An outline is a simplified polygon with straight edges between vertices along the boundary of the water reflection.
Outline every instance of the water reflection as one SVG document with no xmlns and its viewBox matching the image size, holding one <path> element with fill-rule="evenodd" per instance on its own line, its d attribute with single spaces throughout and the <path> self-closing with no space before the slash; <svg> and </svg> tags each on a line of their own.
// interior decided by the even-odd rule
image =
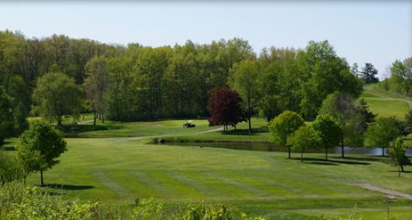
<svg viewBox="0 0 412 220">
<path fill-rule="evenodd" d="M 238 150 L 245 150 L 264 151 L 287 152 L 287 148 L 277 147 L 270 143 L 254 142 L 245 143 L 243 142 L 180 142 L 176 143 L 165 143 L 165 145 L 190 146 L 207 147 L 222 148 Z M 354 154 L 377 155 L 382 155 L 382 148 L 356 147 L 345 147 L 345 154 Z M 341 153 L 341 147 L 336 147 L 329 150 L 330 153 L 339 154 Z M 305 152 L 308 153 L 322 153 L 325 151 L 322 149 L 312 149 Z M 412 148 L 408 148 L 406 153 L 408 155 L 412 155 Z M 387 156 L 387 149 L 385 149 L 385 153 Z M 295 153 L 296 151 L 291 150 Z"/>
</svg>

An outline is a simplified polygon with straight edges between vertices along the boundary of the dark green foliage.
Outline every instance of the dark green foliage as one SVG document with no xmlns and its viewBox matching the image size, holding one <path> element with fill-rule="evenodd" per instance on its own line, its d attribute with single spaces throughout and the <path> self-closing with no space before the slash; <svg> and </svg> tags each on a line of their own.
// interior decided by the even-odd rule
<svg viewBox="0 0 412 220">
<path fill-rule="evenodd" d="M 286 49 L 272 47 L 263 49 L 259 57 L 255 54 L 247 41 L 237 38 L 226 40 L 214 41 L 208 44 L 198 44 L 188 41 L 183 45 L 156 47 L 145 47 L 139 44 L 130 44 L 126 46 L 113 46 L 86 39 L 72 39 L 63 35 L 54 35 L 40 39 L 27 39 L 20 33 L 13 33 L 9 31 L 0 31 L 0 83 L 11 98 L 15 124 L 14 135 L 21 133 L 27 126 L 26 118 L 29 112 L 36 116 L 41 115 L 56 119 L 60 123 L 62 115 L 78 115 L 79 111 L 94 111 L 103 120 L 107 114 L 108 119 L 119 121 L 152 120 L 167 118 L 183 118 L 208 117 L 207 105 L 211 90 L 216 87 L 235 86 L 243 99 L 250 115 L 258 111 L 269 120 L 287 109 L 300 113 L 309 119 L 315 118 L 323 100 L 330 94 L 336 91 L 346 92 L 356 98 L 362 90 L 362 83 L 350 70 L 349 66 L 344 59 L 338 57 L 333 48 L 327 41 L 315 42 L 311 41 L 304 50 Z M 38 79 L 51 72 L 58 72 L 71 77 L 76 85 L 83 85 L 86 91 L 81 96 L 87 96 L 87 108 L 72 104 L 73 108 L 58 112 L 55 107 L 46 110 L 37 95 L 31 96 Z M 238 86 L 233 73 L 242 71 L 241 65 L 249 62 L 254 63 L 252 81 L 255 86 Z M 91 83 L 94 73 L 103 73 L 104 83 L 100 89 L 92 88 L 97 83 Z M 73 101 L 78 100 L 77 92 L 73 92 Z M 100 61 L 93 61 L 93 57 L 99 57 Z M 33 110 L 31 98 L 35 96 Z M 99 90 L 98 97 L 93 91 Z"/>
<path fill-rule="evenodd" d="M 321 143 L 321 141 L 319 137 L 317 132 L 314 130 L 312 126 L 301 126 L 298 130 L 288 137 L 287 142 L 289 146 L 292 146 L 292 148 L 298 150 L 301 154 L 301 161 L 303 161 L 303 154 L 306 150 L 311 149 L 318 148 Z"/>
<path fill-rule="evenodd" d="M 366 84 L 369 83 L 375 83 L 379 82 L 379 79 L 377 77 L 378 72 L 371 63 L 365 63 L 365 67 L 363 67 L 360 73 L 360 77 Z"/>
<path fill-rule="evenodd" d="M 33 93 L 33 99 L 34 103 L 38 106 L 39 110 L 44 117 L 49 119 L 53 119 L 57 120 L 59 126 L 60 124 L 61 126 L 62 118 L 67 115 L 70 115 L 76 118 L 79 117 L 80 111 L 82 107 L 83 100 L 83 96 L 81 88 L 75 84 L 73 79 L 64 74 L 60 73 L 48 73 L 37 80 L 36 87 Z"/>
<path fill-rule="evenodd" d="M 319 114 L 327 114 L 331 116 L 338 122 L 341 127 L 343 131 L 343 135 L 340 143 L 342 150 L 342 157 L 344 157 L 344 147 L 347 145 L 354 147 L 358 147 L 363 146 L 363 134 L 368 123 L 373 119 L 374 115 L 367 110 L 366 102 L 361 100 L 361 106 L 357 106 L 355 103 L 355 99 L 350 95 L 345 93 L 339 92 L 334 92 L 327 97 L 323 102 Z"/>
<path fill-rule="evenodd" d="M 102 57 L 94 57 L 87 63 L 86 68 L 86 73 L 87 77 L 85 80 L 84 87 L 86 94 L 87 99 L 90 103 L 90 109 L 95 113 L 94 120 L 94 125 L 96 125 L 96 121 L 98 114 L 104 123 L 104 119 L 107 106 L 105 95 L 106 94 L 109 82 L 109 70 L 106 58 Z"/>
<path fill-rule="evenodd" d="M 58 159 L 59 156 L 67 150 L 66 143 L 61 136 L 59 131 L 55 129 L 49 125 L 43 122 L 38 121 L 34 121 L 30 126 L 28 130 L 21 135 L 20 140 L 21 145 L 18 146 L 17 150 L 17 154 L 22 164 L 25 171 L 26 175 L 32 172 L 41 171 L 41 185 L 44 185 L 43 180 L 43 172 L 51 168 L 60 162 Z"/>
<path fill-rule="evenodd" d="M 231 69 L 231 74 L 229 77 L 229 83 L 240 95 L 245 102 L 244 104 L 247 114 L 247 118 L 249 123 L 249 127 L 248 131 L 250 135 L 252 131 L 251 118 L 253 113 L 253 109 L 256 107 L 259 96 L 258 91 L 258 86 L 259 66 L 257 61 L 244 61 L 238 64 L 234 65 L 233 69 Z"/>
<path fill-rule="evenodd" d="M 362 82 L 354 75 L 350 71 L 349 65 L 347 64 L 345 60 L 337 56 L 331 45 L 326 40 L 321 42 L 310 42 L 306 50 L 306 54 L 302 54 L 301 62 L 306 63 L 307 64 L 299 64 L 305 67 L 309 74 L 310 78 L 303 84 L 302 91 L 303 96 L 300 105 L 306 118 L 314 118 L 316 115 L 324 99 L 330 94 L 336 91 L 348 93 L 354 97 L 358 97 L 362 91 Z"/>
<path fill-rule="evenodd" d="M 408 96 L 412 96 L 412 63 L 411 58 L 407 58 L 402 62 L 398 60 L 395 61 L 390 68 L 391 76 L 383 82 L 380 85 L 381 88 L 404 95 Z"/>
<path fill-rule="evenodd" d="M 404 171 L 404 166 L 409 165 L 411 165 L 411 163 L 410 159 L 406 156 L 406 152 L 407 146 L 406 147 L 403 143 L 403 137 L 401 136 L 397 138 L 392 142 L 391 143 L 389 149 L 388 148 L 388 153 L 392 161 L 400 168 L 403 173 Z"/>
<path fill-rule="evenodd" d="M 7 183 L 17 180 L 19 180 L 23 178 L 23 173 L 21 164 L 19 162 L 15 156 L 11 154 L 7 154 L 3 149 L 0 149 L 0 187 Z"/>
<path fill-rule="evenodd" d="M 338 145 L 342 139 L 343 135 L 343 129 L 335 119 L 329 115 L 324 114 L 326 115 L 319 115 L 313 123 L 313 128 L 318 132 L 321 142 L 322 147 L 325 149 L 325 158 L 327 161 L 328 157 L 328 149 L 332 148 Z"/>
<path fill-rule="evenodd" d="M 14 123 L 13 116 L 13 112 L 11 103 L 11 99 L 9 97 L 4 91 L 0 85 L 0 146 L 2 145 L 5 139 L 11 135 L 11 132 L 13 128 L 13 121 Z"/>
<path fill-rule="evenodd" d="M 377 147 L 381 147 L 382 149 L 382 156 L 386 155 L 384 149 L 388 147 L 392 141 L 393 141 L 398 137 L 400 136 L 402 131 L 398 127 L 396 118 L 392 117 L 379 117 L 376 121 L 370 125 L 369 126 L 366 132 L 366 141 L 368 146 Z"/>
<path fill-rule="evenodd" d="M 270 139 L 272 143 L 279 146 L 288 148 L 288 157 L 291 158 L 290 145 L 288 145 L 288 137 L 290 136 L 302 126 L 304 125 L 304 121 L 302 117 L 296 113 L 291 111 L 284 111 L 283 113 L 273 119 L 270 123 L 269 127 L 270 135 Z"/>
</svg>

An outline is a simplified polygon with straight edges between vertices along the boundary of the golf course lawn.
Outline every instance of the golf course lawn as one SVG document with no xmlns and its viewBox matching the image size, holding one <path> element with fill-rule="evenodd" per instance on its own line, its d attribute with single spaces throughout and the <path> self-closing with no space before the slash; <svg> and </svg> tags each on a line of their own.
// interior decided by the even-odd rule
<svg viewBox="0 0 412 220">
<path fill-rule="evenodd" d="M 147 140 L 131 140 L 127 138 L 68 138 L 68 151 L 61 156 L 61 163 L 45 173 L 45 183 L 56 184 L 57 191 L 64 193 L 64 197 L 95 201 L 102 203 L 122 204 L 131 203 L 134 199 L 153 197 L 167 205 L 180 204 L 191 202 L 227 202 L 240 211 L 267 216 L 293 215 L 312 216 L 324 216 L 346 215 L 356 208 L 358 215 L 368 219 L 376 219 L 386 213 L 385 195 L 347 184 L 356 183 L 366 183 L 405 193 L 412 194 L 412 169 L 406 168 L 410 173 L 402 174 L 401 178 L 397 178 L 396 168 L 382 162 L 380 157 L 352 155 L 346 159 L 341 159 L 334 154 L 329 162 L 323 161 L 323 154 L 307 154 L 308 160 L 302 163 L 296 159 L 288 160 L 285 153 L 263 152 L 208 148 L 156 145 L 146 144 Z M 391 215 L 401 219 L 412 219 L 412 202 L 399 198 L 391 207 Z M 39 174 L 32 174 L 27 181 L 32 184 L 39 184 Z"/>
<path fill-rule="evenodd" d="M 111 205 L 126 206 L 138 199 L 153 197 L 167 207 L 189 203 L 203 202 L 208 203 L 228 203 L 235 212 L 263 216 L 269 219 L 317 219 L 321 216 L 346 216 L 354 212 L 365 220 L 387 219 L 388 213 L 387 196 L 379 192 L 369 190 L 349 184 L 367 184 L 412 195 L 412 167 L 405 167 L 407 172 L 398 177 L 397 168 L 388 163 L 388 158 L 369 155 L 349 155 L 344 159 L 332 154 L 326 162 L 323 154 L 304 154 L 305 162 L 300 162 L 299 154 L 293 154 L 294 159 L 287 159 L 287 153 L 253 151 L 184 146 L 154 145 L 153 139 L 157 137 L 172 140 L 199 141 L 268 141 L 267 122 L 264 118 L 252 118 L 254 132 L 251 136 L 247 134 L 248 123 L 238 124 L 236 132 L 232 127 L 228 133 L 218 131 L 219 127 L 209 127 L 206 119 L 193 120 L 196 128 L 183 128 L 183 123 L 187 120 L 167 120 L 152 122 L 139 122 L 123 123 L 107 121 L 103 124 L 99 122 L 97 128 L 92 127 L 92 122 L 88 116 L 78 127 L 81 131 L 76 138 L 65 138 L 68 144 L 68 150 L 60 158 L 60 164 L 45 172 L 45 183 L 51 186 L 48 190 L 61 193 L 65 199 L 80 199 L 84 201 L 97 201 L 103 205 Z M 375 94 L 373 89 L 368 89 L 362 96 L 368 103 L 372 111 L 380 116 L 396 115 L 400 119 L 409 110 L 407 101 Z M 400 220 L 412 219 L 412 201 L 397 196 L 389 206 L 390 216 Z M 7 140 L 5 148 L 8 152 L 13 153 L 13 147 L 20 141 L 16 138 Z M 39 184 L 40 178 L 37 172 L 29 176 L 27 183 L 32 184 Z"/>
</svg>

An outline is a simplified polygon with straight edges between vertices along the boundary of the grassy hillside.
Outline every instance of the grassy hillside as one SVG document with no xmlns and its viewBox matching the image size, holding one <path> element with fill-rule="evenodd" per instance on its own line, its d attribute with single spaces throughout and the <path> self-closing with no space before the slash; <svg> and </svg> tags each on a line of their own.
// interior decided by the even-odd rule
<svg viewBox="0 0 412 220">
<path fill-rule="evenodd" d="M 405 97 L 386 91 L 378 89 L 375 85 L 372 84 L 364 86 L 364 92 L 361 96 L 361 98 L 364 98 L 367 102 L 370 108 L 370 110 L 379 116 L 395 116 L 400 119 L 404 119 L 405 115 L 410 108 L 410 104 L 408 103 L 412 101 L 410 98 Z"/>
<path fill-rule="evenodd" d="M 45 172 L 45 182 L 53 186 L 50 191 L 62 193 L 65 198 L 98 201 L 103 204 L 130 205 L 135 199 L 153 197 L 167 206 L 192 202 L 227 202 L 236 210 L 265 216 L 269 219 L 319 219 L 313 216 L 346 216 L 356 208 L 357 214 L 367 220 L 386 219 L 387 213 L 386 196 L 378 192 L 366 190 L 349 184 L 358 183 L 365 183 L 405 193 L 412 194 L 412 167 L 407 167 L 401 178 L 397 177 L 396 168 L 388 163 L 387 159 L 375 156 L 352 155 L 345 159 L 340 159 L 338 155 L 331 155 L 331 161 L 323 161 L 324 154 L 305 154 L 306 161 L 302 163 L 297 159 L 288 160 L 285 153 L 248 151 L 180 146 L 152 145 L 153 137 L 191 140 L 268 141 L 267 123 L 264 119 L 254 118 L 252 122 L 256 132 L 252 135 L 246 135 L 247 123 L 238 124 L 238 130 L 227 133 L 217 131 L 207 132 L 219 127 L 208 127 L 206 120 L 195 120 L 196 128 L 182 128 L 183 120 L 168 120 L 153 122 L 120 123 L 110 122 L 99 124 L 96 129 L 92 127 L 90 119 L 86 118 L 82 126 L 65 128 L 69 130 L 75 128 L 81 138 L 67 138 L 68 150 L 61 158 L 61 163 L 51 170 Z M 382 116 L 395 115 L 401 119 L 409 108 L 407 100 L 398 97 L 386 96 L 384 92 L 376 90 L 368 86 L 362 96 L 368 103 L 372 111 Z M 390 204 L 391 216 L 399 220 L 412 218 L 412 202 L 401 198 L 396 198 L 395 203 Z M 8 152 L 13 153 L 13 147 L 19 139 L 9 139 L 5 147 Z M 28 184 L 39 184 L 39 174 L 33 174 L 28 179 Z"/>
<path fill-rule="evenodd" d="M 348 185 L 352 183 L 367 183 L 406 193 L 412 194 L 412 170 L 407 168 L 409 172 L 398 179 L 395 167 L 382 162 L 382 158 L 370 156 L 355 156 L 342 160 L 337 155 L 328 162 L 323 161 L 323 154 L 314 154 L 306 155 L 309 159 L 303 163 L 298 160 L 288 160 L 285 153 L 238 151 L 226 149 L 153 145 L 145 144 L 150 139 L 134 140 L 130 138 L 68 138 L 68 151 L 61 158 L 61 164 L 45 173 L 45 181 L 57 187 L 52 191 L 60 191 L 68 198 L 76 198 L 114 204 L 131 203 L 134 199 L 153 197 L 167 204 L 182 204 L 188 202 L 228 202 L 236 209 L 268 216 L 292 215 L 309 216 L 318 216 L 322 214 L 328 216 L 345 215 L 353 210 L 355 206 L 364 219 L 378 219 L 386 213 L 385 196 L 379 193 Z M 412 201 L 398 199 L 391 207 L 392 214 L 400 219 L 412 219 Z M 27 182 L 33 184 L 39 184 L 39 175 L 31 175 Z"/>
</svg>

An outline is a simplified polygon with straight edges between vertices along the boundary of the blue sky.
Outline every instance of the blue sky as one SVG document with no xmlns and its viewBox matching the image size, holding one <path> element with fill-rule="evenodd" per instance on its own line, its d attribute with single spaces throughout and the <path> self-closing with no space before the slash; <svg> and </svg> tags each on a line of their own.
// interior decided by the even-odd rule
<svg viewBox="0 0 412 220">
<path fill-rule="evenodd" d="M 196 43 L 209 43 L 213 40 L 226 39 L 237 37 L 247 40 L 258 54 L 264 46 L 304 48 L 310 40 L 329 40 L 339 56 L 345 57 L 350 64 L 357 62 L 361 67 L 366 62 L 371 62 L 379 71 L 381 77 L 385 75 L 387 67 L 397 59 L 402 60 L 407 57 L 412 57 L 412 1 L 364 1 L 336 1 L 332 3 L 325 1 L 222 1 L 203 1 L 199 2 L 179 1 L 166 2 L 162 1 L 149 2 L 145 1 L 104 1 L 72 2 L 64 1 L 56 3 L 49 1 L 34 2 L 22 1 L 14 2 L 10 1 L 0 2 L 0 29 L 19 30 L 28 37 L 45 37 L 54 34 L 64 34 L 74 38 L 88 38 L 102 42 L 124 44 L 135 42 L 149 46 L 183 44 L 189 39 Z"/>
</svg>

